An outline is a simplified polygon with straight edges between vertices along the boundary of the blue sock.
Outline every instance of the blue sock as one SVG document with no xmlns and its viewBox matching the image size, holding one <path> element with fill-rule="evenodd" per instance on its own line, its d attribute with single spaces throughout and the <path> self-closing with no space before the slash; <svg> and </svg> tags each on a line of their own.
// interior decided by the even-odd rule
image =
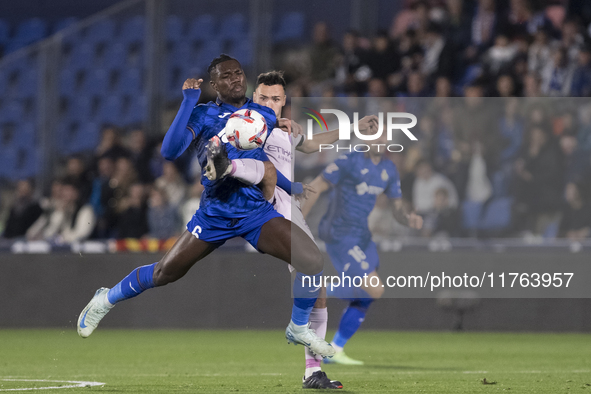
<svg viewBox="0 0 591 394">
<path fill-rule="evenodd" d="M 350 303 L 349 307 L 344 312 L 339 324 L 339 327 L 333 339 L 334 344 L 342 348 L 355 333 L 359 328 L 364 319 L 368 309 L 373 299 L 364 298 L 366 299 L 358 299 Z"/>
<path fill-rule="evenodd" d="M 155 264 L 139 267 L 135 269 L 119 283 L 109 290 L 107 297 L 108 301 L 113 305 L 123 300 L 130 299 L 140 294 L 146 290 L 155 287 L 153 280 L 153 275 L 155 267 L 157 263 L 153 263 Z"/>
<path fill-rule="evenodd" d="M 294 303 L 293 303 L 291 320 L 297 325 L 305 325 L 308 323 L 310 314 L 317 299 L 320 289 L 322 272 L 315 275 L 306 276 L 298 272 L 294 281 L 293 290 Z"/>
</svg>

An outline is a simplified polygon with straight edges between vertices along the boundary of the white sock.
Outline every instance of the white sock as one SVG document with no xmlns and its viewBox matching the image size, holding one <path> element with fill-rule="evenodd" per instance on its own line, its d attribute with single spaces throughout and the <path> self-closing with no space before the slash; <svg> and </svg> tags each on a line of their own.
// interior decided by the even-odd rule
<svg viewBox="0 0 591 394">
<path fill-rule="evenodd" d="M 314 329 L 318 337 L 324 339 L 326 335 L 328 315 L 327 308 L 313 308 L 310 314 L 309 320 L 311 329 Z M 306 360 L 305 378 L 307 378 L 317 371 L 321 371 L 320 362 L 322 361 L 322 357 L 313 355 L 308 348 L 305 348 L 305 362 Z"/>
<path fill-rule="evenodd" d="M 252 159 L 233 159 L 232 162 L 232 169 L 229 175 L 247 184 L 251 185 L 255 185 L 259 184 L 262 180 L 264 176 L 265 172 L 265 167 L 264 162 L 258 160 Z"/>
<path fill-rule="evenodd" d="M 336 350 L 334 351 L 338 353 L 343 351 L 343 347 L 337 345 L 333 342 L 331 342 L 332 347 Z"/>
</svg>

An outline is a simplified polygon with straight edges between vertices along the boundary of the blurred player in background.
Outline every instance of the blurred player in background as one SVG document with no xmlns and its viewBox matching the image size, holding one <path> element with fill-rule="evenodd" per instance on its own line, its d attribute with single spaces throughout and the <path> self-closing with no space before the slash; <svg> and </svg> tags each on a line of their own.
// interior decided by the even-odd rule
<svg viewBox="0 0 591 394">
<path fill-rule="evenodd" d="M 161 152 L 166 159 L 174 160 L 193 144 L 201 166 L 205 171 L 202 181 L 205 188 L 198 210 L 187 225 L 187 229 L 159 262 L 135 269 L 112 289 L 101 288 L 79 316 L 77 328 L 79 335 L 85 338 L 92 334 L 101 320 L 116 303 L 136 296 L 148 289 L 173 282 L 184 276 L 193 265 L 231 238 L 239 236 L 244 238 L 256 249 L 290 263 L 297 270 L 294 301 L 291 320 L 286 331 L 288 342 L 304 345 L 316 354 L 327 357 L 334 355 L 334 349 L 308 327 L 309 316 L 320 289 L 310 284 L 306 286 L 302 280 L 304 275 L 320 278 L 323 266 L 322 256 L 315 243 L 298 227 L 292 228 L 291 223 L 280 215 L 268 201 L 273 197 L 276 176 L 274 166 L 267 161 L 262 149 L 239 151 L 228 143 L 223 130 L 230 114 L 241 108 L 256 110 L 263 115 L 271 130 L 277 121 L 273 111 L 246 98 L 246 78 L 239 62 L 232 57 L 222 55 L 213 60 L 208 68 L 212 86 L 218 95 L 215 103 L 196 105 L 201 94 L 200 85 L 202 80 L 188 79 L 183 86 L 183 102 L 163 141 Z"/>
<path fill-rule="evenodd" d="M 363 365 L 362 361 L 355 360 L 347 356 L 343 350 L 346 343 L 360 327 L 371 303 L 382 296 L 384 290 L 377 272 L 379 265 L 378 253 L 367 224 L 368 217 L 374 206 L 378 195 L 384 193 L 393 200 L 394 217 L 402 224 L 418 229 L 422 228 L 422 218 L 414 213 L 406 212 L 402 203 L 399 176 L 395 163 L 384 157 L 387 141 L 385 132 L 375 141 L 368 152 L 354 152 L 341 156 L 326 168 L 323 173 L 313 180 L 310 185 L 317 193 L 311 194 L 304 203 L 303 212 L 306 218 L 321 193 L 331 190 L 329 209 L 320 222 L 319 235 L 326 244 L 326 249 L 337 272 L 351 278 L 368 276 L 367 287 L 342 286 L 327 290 L 327 295 L 349 301 L 349 306 L 345 309 L 332 343 L 336 351 L 335 356 L 329 360 L 325 358 L 325 363 L 334 363 L 348 365 Z M 375 133 L 377 127 L 372 123 L 370 132 Z"/>
</svg>

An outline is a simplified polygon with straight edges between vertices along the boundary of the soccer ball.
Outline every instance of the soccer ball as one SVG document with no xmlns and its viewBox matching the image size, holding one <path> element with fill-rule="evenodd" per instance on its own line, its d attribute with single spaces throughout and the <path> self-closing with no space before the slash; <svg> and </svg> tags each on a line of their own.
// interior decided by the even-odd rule
<svg viewBox="0 0 591 394">
<path fill-rule="evenodd" d="M 233 113 L 229 118 L 225 127 L 225 133 L 229 143 L 236 148 L 240 150 L 251 150 L 261 147 L 265 141 L 267 136 L 267 126 L 264 118 L 258 111 L 247 109 L 242 109 Z"/>
</svg>

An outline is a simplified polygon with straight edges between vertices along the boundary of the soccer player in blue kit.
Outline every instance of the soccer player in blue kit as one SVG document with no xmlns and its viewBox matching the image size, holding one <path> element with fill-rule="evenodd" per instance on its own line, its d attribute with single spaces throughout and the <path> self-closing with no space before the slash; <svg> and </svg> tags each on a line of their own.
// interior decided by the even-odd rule
<svg viewBox="0 0 591 394">
<path fill-rule="evenodd" d="M 348 365 L 363 365 L 362 361 L 355 360 L 347 356 L 343 350 L 346 343 L 359 328 L 372 302 L 382 296 L 384 289 L 377 273 L 379 265 L 378 251 L 368 227 L 367 219 L 375 204 L 378 195 L 384 193 L 393 200 L 394 217 L 400 223 L 419 230 L 422 226 L 422 218 L 414 213 L 405 211 L 401 197 L 399 174 L 394 163 L 384 156 L 387 141 L 385 132 L 373 142 L 368 152 L 354 152 L 340 156 L 335 162 L 327 166 L 323 173 L 313 180 L 309 185 L 318 192 L 309 196 L 302 209 L 305 217 L 309 214 L 311 208 L 316 202 L 320 194 L 330 190 L 330 201 L 329 206 L 319 225 L 319 237 L 325 242 L 327 251 L 336 270 L 342 275 L 350 278 L 367 275 L 367 287 L 343 286 L 332 289 L 327 286 L 327 295 L 349 301 L 349 305 L 345 310 L 340 321 L 338 330 L 331 343 L 337 352 L 331 359 L 324 358 L 324 362 Z"/>
<path fill-rule="evenodd" d="M 192 144 L 204 171 L 202 182 L 205 188 L 199 209 L 187 225 L 187 229 L 159 262 L 137 268 L 112 288 L 100 288 L 79 316 L 77 327 L 79 335 L 84 338 L 92 334 L 102 319 L 114 305 L 121 301 L 134 297 L 151 288 L 162 286 L 182 278 L 192 266 L 231 238 L 240 236 L 245 239 L 259 251 L 281 259 L 295 267 L 297 272 L 294 284 L 294 302 L 291 319 L 286 331 L 287 342 L 304 345 L 319 356 L 330 357 L 335 353 L 333 347 L 321 339 L 309 328 L 308 319 L 320 289 L 303 280 L 304 275 L 320 277 L 323 266 L 322 256 L 316 245 L 305 232 L 277 213 L 269 201 L 273 196 L 276 180 L 275 170 L 261 149 L 240 152 L 228 143 L 223 130 L 230 114 L 241 108 L 254 109 L 264 116 L 269 130 L 274 128 L 276 121 L 274 110 L 256 104 L 246 98 L 246 77 L 239 62 L 230 56 L 223 55 L 213 60 L 208 68 L 212 87 L 217 93 L 216 102 L 197 105 L 202 80 L 188 79 L 183 86 L 183 100 L 179 110 L 163 141 L 161 152 L 166 159 L 175 160 Z"/>
</svg>

